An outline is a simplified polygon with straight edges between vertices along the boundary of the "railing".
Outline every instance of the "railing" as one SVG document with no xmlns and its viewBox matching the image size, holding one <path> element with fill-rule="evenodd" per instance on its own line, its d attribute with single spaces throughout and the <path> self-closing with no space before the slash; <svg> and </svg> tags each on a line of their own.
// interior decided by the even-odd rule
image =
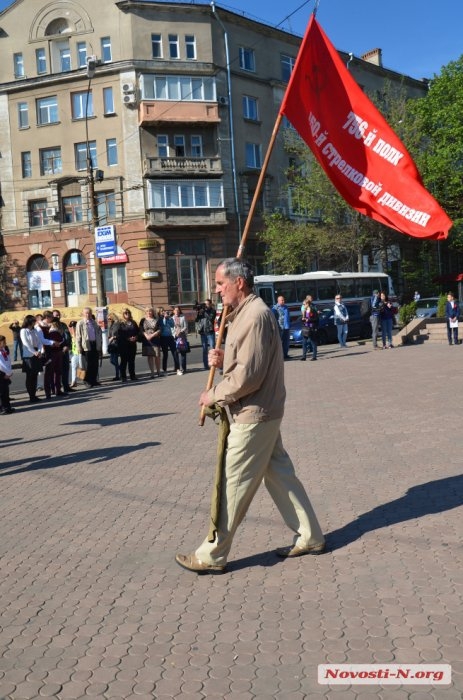
<svg viewBox="0 0 463 700">
<path fill-rule="evenodd" d="M 171 157 L 146 157 L 144 165 L 145 175 L 150 176 L 164 175 L 168 173 L 175 174 L 201 175 L 222 174 L 222 165 L 220 157 L 179 157 L 173 156 Z"/>
</svg>

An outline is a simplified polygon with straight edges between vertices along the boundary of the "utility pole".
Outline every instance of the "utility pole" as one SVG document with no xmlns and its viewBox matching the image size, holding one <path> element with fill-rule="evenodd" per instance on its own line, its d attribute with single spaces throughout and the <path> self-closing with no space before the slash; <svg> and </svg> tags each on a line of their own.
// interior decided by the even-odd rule
<svg viewBox="0 0 463 700">
<path fill-rule="evenodd" d="M 94 77 L 96 66 L 96 57 L 90 55 L 87 59 L 87 72 L 88 82 L 86 98 L 85 123 L 86 135 L 86 151 L 87 173 L 88 197 L 92 215 L 93 231 L 99 222 L 98 203 L 95 194 L 95 181 L 94 170 L 91 157 L 88 129 L 88 110 L 92 78 Z M 106 306 L 106 297 L 104 287 L 103 267 L 97 253 L 95 244 L 95 251 L 94 260 L 96 280 L 96 306 L 101 308 Z"/>
</svg>

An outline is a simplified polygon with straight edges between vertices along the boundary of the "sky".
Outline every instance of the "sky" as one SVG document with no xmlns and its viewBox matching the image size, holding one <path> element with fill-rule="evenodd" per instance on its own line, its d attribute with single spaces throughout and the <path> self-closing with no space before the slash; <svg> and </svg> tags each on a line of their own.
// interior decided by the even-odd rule
<svg viewBox="0 0 463 700">
<path fill-rule="evenodd" d="M 385 2 L 358 0 L 318 0 L 317 20 L 336 48 L 359 57 L 371 49 L 381 48 L 384 67 L 417 78 L 430 78 L 440 73 L 442 66 L 463 55 L 463 0 L 389 0 Z M 216 0 L 217 9 L 223 7 L 232 11 L 300 35 L 304 34 L 308 22 L 317 0 L 288 0 L 281 2 L 273 0 Z M 10 0 L 0 0 L 0 11 L 12 4 Z M 200 4 L 207 4 L 207 0 L 201 0 Z M 36 4 L 38 0 L 28 0 Z"/>
</svg>

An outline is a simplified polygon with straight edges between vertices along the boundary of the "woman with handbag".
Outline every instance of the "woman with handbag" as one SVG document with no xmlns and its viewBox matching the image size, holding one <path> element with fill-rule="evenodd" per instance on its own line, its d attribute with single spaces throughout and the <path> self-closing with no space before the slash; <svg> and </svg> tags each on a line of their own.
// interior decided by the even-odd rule
<svg viewBox="0 0 463 700">
<path fill-rule="evenodd" d="M 150 371 L 150 375 L 152 379 L 161 375 L 160 355 L 161 351 L 160 346 L 160 335 L 161 333 L 159 319 L 156 315 L 152 307 L 145 308 L 146 317 L 142 318 L 139 325 L 140 331 L 140 338 L 142 345 L 142 356 L 147 357 L 148 366 Z"/>
<path fill-rule="evenodd" d="M 305 299 L 302 306 L 302 352 L 303 350 L 301 361 L 305 361 L 308 349 L 311 345 L 312 356 L 311 361 L 317 361 L 318 337 L 319 315 L 315 307 L 314 307 L 312 298 L 309 294 Z"/>
<path fill-rule="evenodd" d="M 173 333 L 175 340 L 181 366 L 177 371 L 177 375 L 183 375 L 186 371 L 186 355 L 188 351 L 187 330 L 187 325 L 185 317 L 182 312 L 181 308 L 178 306 L 174 306 L 173 316 L 174 326 Z"/>
</svg>

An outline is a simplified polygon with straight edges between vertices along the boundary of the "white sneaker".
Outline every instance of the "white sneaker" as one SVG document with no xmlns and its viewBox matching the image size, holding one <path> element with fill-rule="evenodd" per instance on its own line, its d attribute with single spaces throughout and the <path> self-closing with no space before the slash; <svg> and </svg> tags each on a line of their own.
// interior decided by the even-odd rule
<svg viewBox="0 0 463 700">
<path fill-rule="evenodd" d="M 178 371 L 177 369 L 177 375 L 179 376 L 183 375 L 183 371 L 179 369 Z"/>
</svg>

